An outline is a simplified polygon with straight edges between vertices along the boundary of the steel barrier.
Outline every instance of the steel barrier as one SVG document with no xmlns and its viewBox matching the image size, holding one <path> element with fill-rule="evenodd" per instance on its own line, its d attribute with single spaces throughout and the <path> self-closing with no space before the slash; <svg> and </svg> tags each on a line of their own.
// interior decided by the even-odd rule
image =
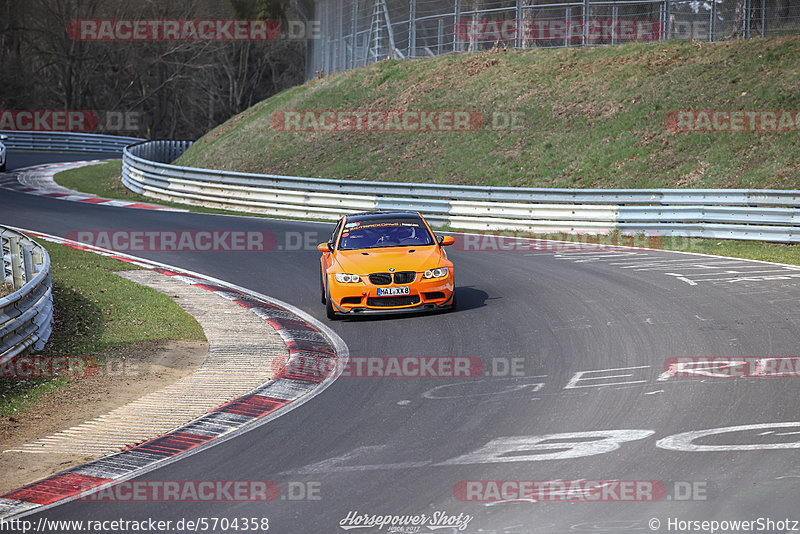
<svg viewBox="0 0 800 534">
<path fill-rule="evenodd" d="M 791 242 L 800 242 L 800 191 L 741 189 L 720 190 L 704 189 L 569 189 L 494 187 L 343 180 L 235 172 L 177 166 L 169 164 L 191 145 L 191 141 L 149 141 L 127 147 L 123 152 L 123 182 L 129 189 L 152 198 L 230 210 L 293 217 L 334 220 L 342 214 L 370 210 L 417 210 L 434 223 L 461 230 L 509 230 L 539 233 L 560 232 L 608 233 L 615 230 L 627 234 L 645 233 L 663 235 Z"/>
<path fill-rule="evenodd" d="M 8 149 L 25 150 L 46 150 L 64 152 L 97 152 L 120 153 L 125 146 L 143 141 L 141 138 L 98 134 L 63 132 L 4 130 L 0 132 L 9 138 L 3 142 Z"/>
<path fill-rule="evenodd" d="M 51 333 L 53 320 L 52 287 L 50 269 L 50 258 L 45 248 L 23 234 L 4 227 L 0 227 L 0 239 L 2 246 L 3 282 L 12 286 L 13 292 L 0 299 L 0 364 L 31 347 L 35 350 L 42 350 Z"/>
</svg>

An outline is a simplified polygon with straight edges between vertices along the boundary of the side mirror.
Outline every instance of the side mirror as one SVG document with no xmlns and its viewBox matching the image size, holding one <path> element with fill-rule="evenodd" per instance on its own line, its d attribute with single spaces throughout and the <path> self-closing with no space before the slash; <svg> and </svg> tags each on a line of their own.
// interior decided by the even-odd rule
<svg viewBox="0 0 800 534">
<path fill-rule="evenodd" d="M 330 251 L 330 247 L 329 243 L 322 243 L 317 245 L 317 249 L 321 252 L 328 252 Z"/>
<path fill-rule="evenodd" d="M 454 237 L 450 236 L 440 236 L 439 239 L 439 244 L 442 246 L 448 246 L 452 245 L 456 242 L 455 241 Z"/>
</svg>

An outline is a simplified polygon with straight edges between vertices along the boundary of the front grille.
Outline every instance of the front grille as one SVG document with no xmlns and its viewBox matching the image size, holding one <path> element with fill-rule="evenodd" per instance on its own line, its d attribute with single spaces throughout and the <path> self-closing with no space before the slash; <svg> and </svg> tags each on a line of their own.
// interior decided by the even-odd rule
<svg viewBox="0 0 800 534">
<path fill-rule="evenodd" d="M 408 271 L 406 272 L 398 272 L 394 274 L 394 282 L 397 284 L 406 284 L 410 283 L 414 281 L 416 276 L 416 273 L 412 271 Z"/>
<path fill-rule="evenodd" d="M 391 273 L 373 273 L 369 275 L 370 282 L 375 285 L 389 285 L 391 282 Z"/>
<path fill-rule="evenodd" d="M 375 285 L 387 285 L 391 284 L 393 279 L 395 284 L 408 284 L 414 281 L 416 277 L 416 273 L 413 271 L 402 271 L 404 272 L 390 273 L 373 273 L 369 275 L 370 282 Z"/>
<path fill-rule="evenodd" d="M 371 297 L 367 299 L 367 305 L 377 307 L 391 307 L 412 305 L 419 303 L 419 295 L 407 295 L 405 296 L 379 297 Z"/>
<path fill-rule="evenodd" d="M 352 304 L 356 305 L 361 303 L 362 297 L 343 297 L 341 300 L 341 304 Z"/>
<path fill-rule="evenodd" d="M 441 299 L 445 298 L 445 296 L 444 292 L 425 292 L 424 295 L 426 300 L 430 300 Z"/>
</svg>

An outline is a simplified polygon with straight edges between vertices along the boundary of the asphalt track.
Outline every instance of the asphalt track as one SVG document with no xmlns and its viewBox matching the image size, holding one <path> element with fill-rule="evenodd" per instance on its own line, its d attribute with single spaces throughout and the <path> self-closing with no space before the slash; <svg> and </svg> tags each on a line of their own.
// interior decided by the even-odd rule
<svg viewBox="0 0 800 534">
<path fill-rule="evenodd" d="M 330 325 L 348 344 L 351 358 L 375 356 L 472 356 L 481 358 L 487 370 L 518 358 L 526 376 L 486 376 L 479 378 L 341 378 L 318 397 L 261 428 L 142 476 L 142 480 L 273 480 L 286 491 L 273 502 L 72 502 L 25 518 L 174 521 L 204 518 L 269 517 L 270 532 L 290 533 L 346 532 L 339 523 L 350 514 L 468 514 L 473 517 L 462 532 L 651 532 L 658 518 L 661 531 L 677 531 L 671 520 L 800 520 L 800 420 L 797 379 L 659 379 L 667 358 L 678 356 L 793 356 L 799 353 L 800 279 L 770 265 L 654 251 L 601 253 L 452 250 L 460 310 L 453 313 L 329 322 L 319 301 L 317 250 L 284 248 L 266 252 L 140 252 L 136 255 L 217 277 L 291 303 Z M 306 222 L 125 209 L 82 204 L 0 190 L 0 223 L 63 236 L 72 230 L 262 230 L 274 232 L 280 245 L 300 233 L 324 242 L 333 225 Z M 459 481 L 562 480 L 659 480 L 668 494 L 658 502 L 463 502 L 453 494 Z M 98 157 L 11 152 L 9 167 Z M 678 434 L 744 425 L 766 426 L 672 442 L 658 441 Z M 320 498 L 294 500 L 287 490 L 306 483 Z M 759 529 L 764 532 L 791 531 L 792 522 Z M 352 529 L 356 532 L 391 532 L 390 527 Z M 694 485 L 694 496 L 684 501 L 684 489 Z M 713 444 L 717 450 L 696 450 Z"/>
</svg>

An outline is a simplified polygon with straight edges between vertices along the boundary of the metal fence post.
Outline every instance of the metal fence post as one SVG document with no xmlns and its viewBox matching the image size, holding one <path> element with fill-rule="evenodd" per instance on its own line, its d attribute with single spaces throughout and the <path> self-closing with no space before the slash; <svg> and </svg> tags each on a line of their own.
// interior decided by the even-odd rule
<svg viewBox="0 0 800 534">
<path fill-rule="evenodd" d="M 714 42 L 714 35 L 716 31 L 716 0 L 712 0 L 711 3 L 710 17 L 709 34 L 709 42 Z"/>
<path fill-rule="evenodd" d="M 358 19 L 357 21 L 358 9 L 358 0 L 352 0 L 351 29 L 351 50 L 350 55 L 349 68 L 354 68 L 356 60 L 358 38 L 357 37 L 357 27 Z"/>
<path fill-rule="evenodd" d="M 589 22 L 590 0 L 584 0 L 583 13 L 582 22 L 583 26 L 582 30 L 582 43 L 585 47 L 589 42 Z M 569 30 L 568 28 L 566 34 L 569 40 Z"/>
<path fill-rule="evenodd" d="M 330 62 L 330 42 L 331 36 L 330 27 L 329 10 L 330 4 L 327 2 L 322 4 L 324 7 L 324 13 L 323 15 L 324 19 L 322 25 L 324 34 L 321 39 L 323 64 L 321 69 L 324 75 L 330 74 L 330 70 L 329 66 Z"/>
<path fill-rule="evenodd" d="M 461 10 L 461 0 L 454 0 L 454 7 L 453 34 L 453 52 L 457 52 L 459 43 L 458 34 L 458 28 Z"/>
<path fill-rule="evenodd" d="M 416 57 L 416 26 L 415 22 L 416 16 L 416 0 L 410 0 L 409 5 L 409 34 L 408 57 Z"/>
<path fill-rule="evenodd" d="M 665 25 L 664 27 L 665 31 L 666 39 L 669 40 L 671 36 L 671 0 L 665 0 Z"/>
<path fill-rule="evenodd" d="M 373 3 L 373 8 L 372 15 L 370 18 L 369 27 L 365 38 L 364 55 L 364 61 L 363 66 L 366 66 L 369 62 L 369 56 L 370 52 L 373 47 L 373 41 L 374 37 L 373 33 L 375 29 L 375 6 Z"/>
<path fill-rule="evenodd" d="M 741 26 L 738 30 L 739 30 L 738 36 L 742 39 L 749 39 L 749 2 L 746 0 L 742 0 L 741 4 L 743 12 L 739 13 L 737 4 L 737 23 L 740 22 Z"/>
<path fill-rule="evenodd" d="M 515 19 L 516 17 L 515 24 L 515 49 L 522 49 L 521 27 L 521 23 L 523 18 L 522 5 L 522 0 L 516 0 Z"/>
<path fill-rule="evenodd" d="M 346 69 L 345 57 L 345 48 L 346 44 L 343 36 L 344 0 L 338 0 L 337 5 L 337 45 L 335 49 L 337 57 L 335 63 L 337 72 Z"/>
<path fill-rule="evenodd" d="M 326 75 L 335 72 L 336 50 L 334 40 L 334 7 L 332 4 L 333 0 L 332 0 L 327 3 L 327 11 L 326 15 L 328 38 L 327 40 L 328 62 L 327 68 L 325 72 Z"/>
<path fill-rule="evenodd" d="M 442 18 L 438 18 L 437 30 L 438 34 L 437 41 L 437 55 L 441 55 L 443 53 L 444 39 L 444 22 Z"/>
<path fill-rule="evenodd" d="M 750 38 L 751 25 L 752 13 L 752 5 L 751 0 L 745 0 L 745 6 L 743 35 L 746 40 Z"/>
<path fill-rule="evenodd" d="M 385 0 L 379 0 L 382 5 L 385 22 L 387 31 L 387 35 L 389 40 L 389 57 L 394 58 L 397 50 L 393 32 L 392 25 L 389 15 L 387 6 Z"/>
<path fill-rule="evenodd" d="M 767 15 L 766 17 L 767 4 L 766 0 L 761 0 L 761 38 L 766 37 L 766 33 Z"/>
<path fill-rule="evenodd" d="M 479 26 L 479 16 L 477 11 L 473 13 L 472 18 L 471 26 L 472 30 L 470 34 L 470 39 L 469 52 L 477 52 L 477 36 L 478 32 L 476 31 Z"/>
<path fill-rule="evenodd" d="M 565 22 L 566 26 L 565 33 L 565 39 L 564 43 L 566 47 L 570 47 L 571 43 L 571 35 L 569 29 L 572 27 L 571 22 L 572 16 L 571 9 L 573 9 L 569 6 L 565 8 Z"/>
<path fill-rule="evenodd" d="M 618 8 L 615 4 L 612 8 L 612 25 L 611 40 L 612 44 L 616 44 L 617 38 L 618 11 Z"/>
</svg>

